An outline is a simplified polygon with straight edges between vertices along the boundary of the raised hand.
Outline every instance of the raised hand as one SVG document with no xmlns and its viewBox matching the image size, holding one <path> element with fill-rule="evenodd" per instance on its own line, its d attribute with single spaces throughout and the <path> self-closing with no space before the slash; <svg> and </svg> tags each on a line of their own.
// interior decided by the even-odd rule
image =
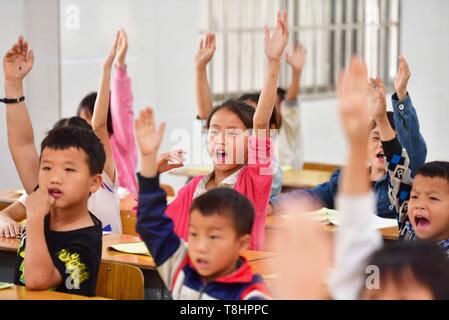
<svg viewBox="0 0 449 320">
<path fill-rule="evenodd" d="M 126 56 L 128 48 L 128 39 L 126 31 L 123 29 L 121 29 L 120 32 L 117 49 L 117 67 L 121 68 L 125 67 L 126 63 Z"/>
<path fill-rule="evenodd" d="M 136 137 L 140 148 L 141 154 L 143 156 L 153 155 L 157 154 L 160 145 L 162 141 L 163 135 L 165 128 L 165 123 L 162 123 L 156 131 L 155 119 L 153 109 L 148 107 L 140 112 L 139 118 L 135 120 Z"/>
<path fill-rule="evenodd" d="M 269 60 L 274 60 L 279 61 L 283 54 L 286 46 L 288 42 L 288 37 L 289 33 L 288 26 L 287 12 L 285 10 L 282 14 L 278 10 L 277 17 L 277 22 L 276 26 L 271 33 L 269 29 L 266 25 L 264 29 L 265 35 L 265 52 Z"/>
<path fill-rule="evenodd" d="M 184 166 L 185 156 L 185 151 L 181 149 L 177 149 L 170 152 L 164 153 L 159 156 L 158 165 L 158 171 L 159 173 L 163 173 L 170 170 L 175 168 L 179 168 Z"/>
<path fill-rule="evenodd" d="M 201 39 L 199 48 L 195 57 L 195 62 L 197 67 L 206 67 L 206 66 L 210 61 L 213 57 L 216 49 L 216 41 L 215 34 L 213 33 L 207 33 L 205 39 Z"/>
<path fill-rule="evenodd" d="M 407 95 L 407 87 L 411 74 L 409 68 L 409 66 L 404 56 L 400 56 L 399 59 L 399 65 L 397 73 L 394 80 L 394 87 L 397 94 L 398 98 L 399 101 L 403 101 Z"/>
<path fill-rule="evenodd" d="M 119 33 L 118 31 L 114 40 L 113 45 L 110 51 L 103 64 L 103 71 L 106 72 L 110 72 L 112 68 L 113 63 L 117 54 L 117 50 L 119 41 L 121 34 L 120 30 Z"/>
<path fill-rule="evenodd" d="M 338 92 L 339 110 L 342 125 L 348 140 L 350 144 L 361 144 L 366 146 L 368 137 L 369 127 L 369 115 L 368 111 L 369 101 L 369 92 L 367 72 L 366 68 L 362 61 L 358 58 L 353 58 L 350 63 L 349 67 L 340 76 Z"/>
<path fill-rule="evenodd" d="M 303 69 L 306 61 L 306 58 L 307 52 L 304 46 L 300 43 L 296 43 L 293 49 L 290 54 L 287 52 L 286 56 L 286 60 L 288 64 L 292 67 L 294 71 L 301 72 L 302 72 Z"/>
<path fill-rule="evenodd" d="M 34 62 L 34 54 L 32 50 L 29 50 L 29 45 L 21 35 L 18 40 L 5 55 L 3 61 L 3 65 L 4 75 L 5 81 L 16 81 L 21 82 L 31 70 L 33 66 Z"/>
<path fill-rule="evenodd" d="M 370 114 L 373 119 L 379 119 L 386 116 L 386 97 L 384 84 L 380 78 L 373 78 L 369 80 L 371 84 L 370 91 Z"/>
</svg>

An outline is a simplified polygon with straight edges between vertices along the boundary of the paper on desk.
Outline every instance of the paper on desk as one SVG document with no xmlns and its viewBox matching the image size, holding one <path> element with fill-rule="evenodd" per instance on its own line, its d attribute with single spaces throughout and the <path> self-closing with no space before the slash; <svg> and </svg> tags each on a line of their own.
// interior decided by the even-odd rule
<svg viewBox="0 0 449 320">
<path fill-rule="evenodd" d="M 331 209 L 323 208 L 322 209 L 310 213 L 312 219 L 329 223 L 337 226 L 340 225 L 339 219 L 341 214 L 340 211 L 335 210 Z M 398 226 L 397 220 L 393 219 L 383 218 L 373 214 L 371 220 L 371 224 L 374 229 L 380 229 Z"/>
<path fill-rule="evenodd" d="M 333 225 L 338 226 L 340 225 L 339 219 L 341 214 L 340 211 L 326 208 L 322 208 L 322 209 L 308 213 L 312 220 L 322 222 Z M 372 217 L 371 224 L 374 229 L 381 229 L 393 227 L 398 227 L 397 219 L 393 219 L 383 218 L 373 214 Z M 288 218 L 288 216 L 284 216 L 284 218 Z"/>
<path fill-rule="evenodd" d="M 125 253 L 136 254 L 151 256 L 144 242 L 133 242 L 135 243 L 120 244 L 112 245 L 108 247 L 108 249 L 117 251 Z"/>
<path fill-rule="evenodd" d="M 0 290 L 5 289 L 6 289 L 10 288 L 14 286 L 14 284 L 10 283 L 6 283 L 0 282 Z"/>
</svg>

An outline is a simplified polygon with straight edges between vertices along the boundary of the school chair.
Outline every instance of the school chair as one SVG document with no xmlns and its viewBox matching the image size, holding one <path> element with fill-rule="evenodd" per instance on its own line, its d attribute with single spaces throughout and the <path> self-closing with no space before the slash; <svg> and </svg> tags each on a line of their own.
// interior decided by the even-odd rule
<svg viewBox="0 0 449 320">
<path fill-rule="evenodd" d="M 107 262 L 102 261 L 100 267 L 96 290 L 96 295 L 102 297 L 119 300 L 143 300 L 144 296 L 144 277 L 142 272 L 138 267 L 126 264 Z"/>
<path fill-rule="evenodd" d="M 328 164 L 309 162 L 305 162 L 303 165 L 303 169 L 306 170 L 314 170 L 319 171 L 332 172 L 341 167 L 341 166 L 333 164 Z"/>
</svg>

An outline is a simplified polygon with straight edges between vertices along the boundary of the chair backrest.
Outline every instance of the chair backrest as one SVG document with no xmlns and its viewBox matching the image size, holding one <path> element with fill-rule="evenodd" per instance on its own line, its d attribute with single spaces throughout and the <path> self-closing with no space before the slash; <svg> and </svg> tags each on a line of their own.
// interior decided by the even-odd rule
<svg viewBox="0 0 449 320">
<path fill-rule="evenodd" d="M 138 267 L 126 264 L 102 261 L 100 267 L 96 290 L 96 295 L 102 297 L 119 300 L 143 300 L 144 296 L 144 277 L 142 272 Z"/>
<path fill-rule="evenodd" d="M 333 164 L 314 163 L 310 162 L 305 162 L 303 166 L 303 169 L 308 170 L 314 170 L 321 171 L 332 172 L 341 167 L 341 166 Z"/>
<path fill-rule="evenodd" d="M 160 184 L 160 187 L 166 192 L 167 196 L 172 197 L 176 196 L 175 195 L 175 192 L 173 187 L 167 184 Z"/>
</svg>

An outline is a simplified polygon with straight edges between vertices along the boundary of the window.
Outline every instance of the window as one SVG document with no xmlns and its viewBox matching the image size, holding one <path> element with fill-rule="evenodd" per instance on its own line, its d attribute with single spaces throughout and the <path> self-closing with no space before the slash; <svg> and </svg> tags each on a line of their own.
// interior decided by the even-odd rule
<svg viewBox="0 0 449 320">
<path fill-rule="evenodd" d="M 300 40 L 308 50 L 307 64 L 302 77 L 302 91 L 305 98 L 321 97 L 334 94 L 339 73 L 351 56 L 357 54 L 363 57 L 368 66 L 370 76 L 380 76 L 385 82 L 387 86 L 391 84 L 397 68 L 397 60 L 399 52 L 399 32 L 400 0 L 199 0 L 200 12 L 200 34 L 204 35 L 208 31 L 215 32 L 217 39 L 217 51 L 209 69 L 210 84 L 216 101 L 247 92 L 259 91 L 263 85 L 265 66 L 263 35 L 263 25 L 274 26 L 277 8 L 285 9 L 289 12 L 290 44 Z M 283 88 L 288 86 L 290 74 L 288 66 L 284 62 L 281 71 L 280 84 Z"/>
</svg>

